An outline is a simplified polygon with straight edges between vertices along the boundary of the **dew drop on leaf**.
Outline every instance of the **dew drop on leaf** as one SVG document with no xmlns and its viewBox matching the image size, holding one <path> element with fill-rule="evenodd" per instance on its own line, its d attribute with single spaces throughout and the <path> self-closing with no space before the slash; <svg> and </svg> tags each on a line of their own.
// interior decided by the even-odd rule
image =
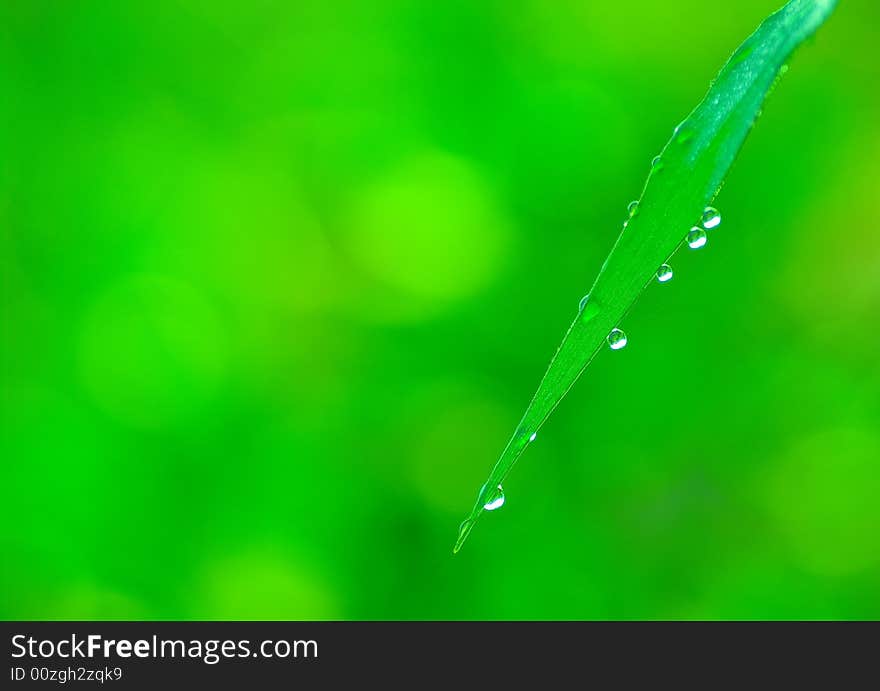
<svg viewBox="0 0 880 691">
<path fill-rule="evenodd" d="M 704 229 L 713 229 L 717 227 L 721 224 L 721 216 L 719 211 L 715 207 L 707 206 L 704 211 L 701 218 L 701 223 Z"/>
<path fill-rule="evenodd" d="M 609 346 L 612 350 L 619 350 L 623 348 L 627 345 L 627 336 L 620 328 L 614 328 L 610 333 L 607 338 Z"/>
<path fill-rule="evenodd" d="M 470 519 L 466 519 L 460 524 L 459 529 L 458 537 L 456 545 L 454 552 L 457 552 L 461 544 L 468 534 L 472 528 L 474 521 Z"/>
<path fill-rule="evenodd" d="M 673 271 L 670 265 L 664 263 L 660 267 L 657 272 L 656 276 L 659 283 L 666 283 L 670 281 L 673 277 Z"/>
<path fill-rule="evenodd" d="M 579 311 L 582 321 L 586 322 L 589 321 L 598 315 L 601 310 L 599 304 L 594 300 L 590 300 L 590 295 L 585 295 L 581 300 L 579 304 Z"/>
<path fill-rule="evenodd" d="M 686 240 L 688 245 L 691 249 L 699 249 L 705 246 L 707 242 L 707 232 L 703 229 L 698 227 L 694 227 L 688 232 Z"/>
<path fill-rule="evenodd" d="M 694 133 L 691 125 L 683 123 L 676 128 L 674 134 L 676 144 L 683 145 L 693 138 Z"/>
<path fill-rule="evenodd" d="M 501 507 L 505 502 L 505 497 L 502 486 L 498 485 L 496 489 L 489 494 L 483 508 L 488 511 L 493 511 Z"/>
</svg>

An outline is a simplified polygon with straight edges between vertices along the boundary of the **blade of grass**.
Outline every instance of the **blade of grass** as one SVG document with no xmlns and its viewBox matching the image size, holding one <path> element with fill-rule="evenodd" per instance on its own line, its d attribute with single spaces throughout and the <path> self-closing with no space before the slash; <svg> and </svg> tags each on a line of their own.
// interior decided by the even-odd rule
<svg viewBox="0 0 880 691">
<path fill-rule="evenodd" d="M 637 207 L 602 266 L 585 303 L 583 303 L 550 364 L 528 408 L 477 497 L 473 510 L 461 525 L 454 552 L 460 549 L 487 503 L 498 504 L 500 486 L 537 431 L 604 344 L 610 331 L 618 325 L 660 267 L 682 243 L 686 234 L 717 195 L 725 177 L 793 50 L 819 28 L 835 7 L 837 0 L 792 0 L 768 18 L 732 55 L 711 85 L 704 99 L 676 130 L 652 168 Z"/>
</svg>

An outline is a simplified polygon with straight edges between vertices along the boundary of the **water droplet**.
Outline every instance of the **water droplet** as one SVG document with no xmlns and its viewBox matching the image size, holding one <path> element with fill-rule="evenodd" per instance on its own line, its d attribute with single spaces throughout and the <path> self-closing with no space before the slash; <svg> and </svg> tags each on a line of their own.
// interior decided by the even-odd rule
<svg viewBox="0 0 880 691">
<path fill-rule="evenodd" d="M 692 249 L 699 249 L 705 246 L 707 242 L 707 234 L 704 229 L 697 227 L 693 227 L 688 233 L 686 239 L 688 246 Z"/>
<path fill-rule="evenodd" d="M 531 443 L 532 442 L 534 442 L 537 436 L 537 432 L 533 432 L 530 436 L 528 441 Z"/>
<path fill-rule="evenodd" d="M 463 544 L 473 527 L 474 523 L 473 519 L 465 519 L 460 525 L 456 543 L 453 549 L 453 553 L 457 553 L 461 548 Z"/>
<path fill-rule="evenodd" d="M 734 66 L 746 60 L 751 54 L 754 50 L 754 45 L 745 45 L 739 48 L 730 61 L 730 66 Z"/>
<path fill-rule="evenodd" d="M 673 270 L 669 265 L 664 263 L 658 270 L 656 275 L 658 282 L 662 283 L 666 283 L 670 281 L 673 277 Z"/>
<path fill-rule="evenodd" d="M 585 295 L 581 300 L 579 304 L 579 313 L 580 311 L 582 321 L 586 322 L 592 319 L 600 313 L 600 305 L 594 300 L 590 300 L 590 295 Z"/>
<path fill-rule="evenodd" d="M 625 333 L 620 328 L 614 328 L 610 333 L 607 338 L 609 346 L 612 350 L 619 350 L 623 348 L 627 345 L 627 338 Z"/>
<path fill-rule="evenodd" d="M 488 511 L 493 511 L 501 507 L 505 502 L 505 497 L 502 486 L 498 485 L 496 490 L 492 491 L 489 495 L 485 503 L 483 508 Z"/>
<path fill-rule="evenodd" d="M 707 206 L 704 211 L 701 218 L 702 227 L 708 230 L 718 227 L 721 222 L 721 216 L 718 210 L 715 207 Z"/>
<path fill-rule="evenodd" d="M 627 208 L 629 218 L 633 218 L 638 212 L 639 206 L 639 201 L 635 200 L 630 202 Z"/>
<path fill-rule="evenodd" d="M 652 159 L 651 166 L 652 171 L 658 171 L 663 168 L 663 163 L 661 155 L 657 155 Z"/>
<path fill-rule="evenodd" d="M 689 141 L 694 135 L 692 127 L 688 124 L 682 123 L 676 129 L 674 133 L 676 143 L 680 145 Z"/>
<path fill-rule="evenodd" d="M 789 68 L 788 64 L 783 64 L 780 68 L 779 73 L 780 75 L 784 75 L 788 72 Z"/>
</svg>

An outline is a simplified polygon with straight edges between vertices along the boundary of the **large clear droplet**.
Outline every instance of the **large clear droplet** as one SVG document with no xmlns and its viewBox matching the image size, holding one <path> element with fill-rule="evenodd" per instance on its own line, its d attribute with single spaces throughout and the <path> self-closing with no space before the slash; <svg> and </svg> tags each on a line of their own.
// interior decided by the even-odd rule
<svg viewBox="0 0 880 691">
<path fill-rule="evenodd" d="M 688 233 L 686 239 L 688 246 L 692 249 L 699 249 L 705 246 L 707 242 L 707 234 L 704 229 L 697 227 L 693 227 Z"/>
<path fill-rule="evenodd" d="M 619 350 L 625 347 L 628 341 L 625 333 L 620 328 L 614 328 L 610 333 L 607 338 L 609 346 L 612 350 Z"/>
<path fill-rule="evenodd" d="M 704 209 L 701 219 L 701 223 L 704 229 L 712 229 L 718 227 L 721 222 L 721 216 L 719 211 L 713 207 L 709 206 Z"/>
<path fill-rule="evenodd" d="M 490 493 L 483 508 L 488 511 L 493 511 L 501 507 L 505 502 L 505 497 L 502 486 L 498 484 L 497 489 Z"/>
<path fill-rule="evenodd" d="M 635 200 L 630 202 L 627 208 L 627 211 L 630 218 L 634 217 L 638 212 L 639 208 L 639 201 Z"/>
<path fill-rule="evenodd" d="M 673 277 L 673 271 L 670 265 L 664 263 L 658 270 L 656 275 L 658 282 L 662 283 L 666 283 L 670 281 Z"/>
</svg>

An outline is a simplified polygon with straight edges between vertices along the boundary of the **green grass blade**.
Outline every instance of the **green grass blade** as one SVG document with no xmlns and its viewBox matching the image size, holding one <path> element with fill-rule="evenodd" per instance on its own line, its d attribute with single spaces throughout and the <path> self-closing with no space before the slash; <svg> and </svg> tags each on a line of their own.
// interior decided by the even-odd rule
<svg viewBox="0 0 880 691">
<path fill-rule="evenodd" d="M 653 281 L 657 269 L 678 249 L 689 229 L 697 223 L 705 207 L 714 199 L 727 173 L 793 50 L 820 27 L 836 6 L 836 0 L 792 0 L 769 18 L 733 53 L 712 84 L 705 98 L 676 129 L 648 178 L 637 211 L 624 228 L 603 265 L 583 306 L 566 334 L 523 417 L 479 493 L 472 511 L 461 525 L 454 552 L 460 549 L 487 503 L 497 497 L 497 490 L 538 430 L 606 341 L 609 332 L 619 324 L 646 286 Z"/>
</svg>

